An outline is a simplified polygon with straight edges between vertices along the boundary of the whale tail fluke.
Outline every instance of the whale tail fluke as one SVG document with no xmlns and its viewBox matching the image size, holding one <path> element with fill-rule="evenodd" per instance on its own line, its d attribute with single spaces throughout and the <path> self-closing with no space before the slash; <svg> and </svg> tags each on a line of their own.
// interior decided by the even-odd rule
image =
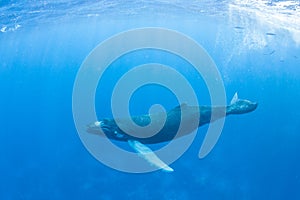
<svg viewBox="0 0 300 200">
<path fill-rule="evenodd" d="M 238 101 L 238 93 L 236 92 L 232 98 L 230 104 L 231 105 L 232 105 Z"/>
<path fill-rule="evenodd" d="M 238 94 L 237 92 L 236 92 L 233 97 L 231 101 L 229 106 L 227 106 L 227 109 L 226 114 L 242 114 L 254 111 L 257 108 L 258 104 L 257 102 L 252 102 L 248 100 L 243 99 L 239 99 Z"/>
</svg>

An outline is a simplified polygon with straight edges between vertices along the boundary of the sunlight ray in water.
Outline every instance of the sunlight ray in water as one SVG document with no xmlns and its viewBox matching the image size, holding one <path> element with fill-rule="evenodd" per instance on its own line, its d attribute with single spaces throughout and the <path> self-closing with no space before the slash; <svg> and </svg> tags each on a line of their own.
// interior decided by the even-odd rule
<svg viewBox="0 0 300 200">
<path fill-rule="evenodd" d="M 240 0 L 236 0 L 229 4 L 229 16 L 231 16 L 232 23 L 236 23 L 242 27 L 247 27 L 254 24 L 249 24 L 251 19 L 256 20 L 256 24 L 258 24 L 262 27 L 268 28 L 270 30 L 285 30 L 289 32 L 296 43 L 300 46 L 300 5 L 299 1 L 278 1 L 254 0 L 250 0 L 246 1 Z M 252 39 L 254 40 L 259 37 L 266 37 L 255 34 L 252 30 L 251 35 L 253 35 Z M 265 40 L 261 39 L 261 45 L 265 45 L 263 41 Z M 273 33 L 270 33 L 266 35 L 273 35 Z"/>
</svg>

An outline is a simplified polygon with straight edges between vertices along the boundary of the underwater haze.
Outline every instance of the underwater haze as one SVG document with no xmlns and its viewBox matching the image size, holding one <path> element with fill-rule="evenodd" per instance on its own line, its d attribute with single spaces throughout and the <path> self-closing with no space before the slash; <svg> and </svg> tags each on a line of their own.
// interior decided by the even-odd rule
<svg viewBox="0 0 300 200">
<path fill-rule="evenodd" d="M 300 199 L 300 31 L 300 1 L 232 0 L 200 0 L 182 1 L 178 0 L 128 1 L 115 0 L 85 1 L 74 0 L 36 1 L 0 0 L 0 199 L 146 199 L 187 200 L 196 199 Z M 258 102 L 258 108 L 253 112 L 244 115 L 230 116 L 226 118 L 221 137 L 211 152 L 203 159 L 199 159 L 198 153 L 208 126 L 199 127 L 196 137 L 189 149 L 176 161 L 170 165 L 175 170 L 171 174 L 160 170 L 151 173 L 137 174 L 121 172 L 106 166 L 93 157 L 80 140 L 73 120 L 72 103 L 73 86 L 82 62 L 97 45 L 116 34 L 133 29 L 146 27 L 156 27 L 174 30 L 190 37 L 202 46 L 214 61 L 223 80 L 228 104 L 236 91 L 240 98 Z M 187 78 L 197 93 L 201 105 L 210 105 L 210 100 L 208 91 L 200 75 L 187 63 L 171 55 L 158 51 L 145 50 L 117 59 L 105 73 L 95 94 L 97 114 L 98 118 L 113 117 L 110 106 L 111 92 L 118 78 L 135 66 L 148 63 L 160 63 L 172 66 Z M 160 103 L 168 110 L 178 105 L 178 101 L 168 90 L 153 86 L 139 89 L 131 98 L 130 109 L 131 114 L 146 114 L 152 104 Z M 127 144 L 115 142 L 121 147 Z"/>
</svg>

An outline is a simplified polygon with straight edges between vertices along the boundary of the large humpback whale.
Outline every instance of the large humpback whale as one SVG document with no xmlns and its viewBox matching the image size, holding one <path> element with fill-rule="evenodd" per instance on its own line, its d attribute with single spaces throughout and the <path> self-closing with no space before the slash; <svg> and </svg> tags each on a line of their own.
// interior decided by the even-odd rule
<svg viewBox="0 0 300 200">
<path fill-rule="evenodd" d="M 182 104 L 174 108 L 167 112 L 164 125 L 155 135 L 148 137 L 143 137 L 144 132 L 138 133 L 142 137 L 137 137 L 135 132 L 135 136 L 128 134 L 128 131 L 123 131 L 120 127 L 127 127 L 129 119 L 117 119 L 119 120 L 105 118 L 105 119 L 92 123 L 87 126 L 87 132 L 101 135 L 105 134 L 110 139 L 127 142 L 138 154 L 152 164 L 167 171 L 173 171 L 173 169 L 168 166 L 153 153 L 149 147 L 144 145 L 169 141 L 175 138 L 181 137 L 190 133 L 197 128 L 201 126 L 214 121 L 220 118 L 233 114 L 242 114 L 254 111 L 257 107 L 258 103 L 243 99 L 239 99 L 236 92 L 229 105 L 225 107 L 217 106 L 213 107 L 209 106 L 190 106 L 186 104 Z M 138 126 L 144 127 L 153 122 L 158 121 L 163 118 L 163 114 L 161 113 L 150 115 L 133 116 L 132 119 Z M 201 117 L 197 121 L 197 125 L 193 126 L 187 126 L 178 132 L 179 126 L 182 119 L 186 119 L 186 124 L 196 115 Z M 214 113 L 215 119 L 211 118 L 213 111 Z M 136 130 L 128 128 L 133 132 Z M 116 121 L 118 121 L 119 126 L 118 126 Z"/>
</svg>

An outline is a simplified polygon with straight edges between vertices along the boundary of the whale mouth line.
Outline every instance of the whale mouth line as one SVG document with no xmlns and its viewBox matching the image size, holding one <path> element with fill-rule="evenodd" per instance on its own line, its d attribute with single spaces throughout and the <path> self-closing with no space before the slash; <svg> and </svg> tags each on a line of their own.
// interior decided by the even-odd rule
<svg viewBox="0 0 300 200">
<path fill-rule="evenodd" d="M 107 131 L 111 130 L 112 127 L 104 122 L 102 121 L 100 121 L 100 125 L 99 126 L 103 131 L 107 130 Z"/>
</svg>

